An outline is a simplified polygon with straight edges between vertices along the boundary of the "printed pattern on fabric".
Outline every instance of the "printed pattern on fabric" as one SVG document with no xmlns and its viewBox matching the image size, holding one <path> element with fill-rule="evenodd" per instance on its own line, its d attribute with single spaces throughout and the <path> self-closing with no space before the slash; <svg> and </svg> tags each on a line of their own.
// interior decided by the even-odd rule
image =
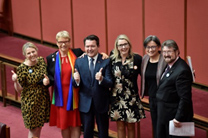
<svg viewBox="0 0 208 138">
<path fill-rule="evenodd" d="M 33 129 L 37 127 L 41 127 L 45 124 L 43 123 L 49 122 L 50 105 L 50 101 L 49 92 L 47 87 L 43 85 L 42 81 L 44 77 L 44 73 L 45 74 L 47 75 L 46 66 L 46 62 L 45 64 L 44 58 L 40 57 L 38 58 L 38 62 L 36 65 L 32 66 L 28 66 L 23 63 L 17 68 L 17 73 L 19 82 L 23 88 L 22 92 L 21 93 L 21 108 L 22 114 L 24 121 L 25 127 L 29 129 Z"/>
<path fill-rule="evenodd" d="M 121 59 L 115 60 L 112 61 L 112 72 L 114 76 L 115 80 L 114 86 L 112 90 L 111 101 L 111 106 L 110 117 L 112 121 L 124 121 L 130 123 L 132 123 L 139 122 L 141 118 L 145 118 L 145 113 L 138 94 L 138 91 L 135 91 L 134 87 L 133 78 L 135 74 L 135 70 L 137 70 L 136 66 L 134 66 L 134 58 L 128 57 L 123 65 Z"/>
</svg>

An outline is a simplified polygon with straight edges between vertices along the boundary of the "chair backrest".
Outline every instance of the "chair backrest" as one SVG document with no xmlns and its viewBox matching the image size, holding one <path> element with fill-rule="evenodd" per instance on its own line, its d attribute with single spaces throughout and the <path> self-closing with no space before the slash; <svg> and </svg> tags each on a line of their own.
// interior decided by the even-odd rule
<svg viewBox="0 0 208 138">
<path fill-rule="evenodd" d="M 0 122 L 0 138 L 10 138 L 10 127 L 9 127 L 5 124 Z"/>
<path fill-rule="evenodd" d="M 0 138 L 6 138 L 6 124 L 4 124 L 0 122 Z"/>
<path fill-rule="evenodd" d="M 13 35 L 13 26 L 12 13 L 11 4 L 11 0 L 0 0 L 0 29 L 6 30 L 10 35 Z"/>
</svg>

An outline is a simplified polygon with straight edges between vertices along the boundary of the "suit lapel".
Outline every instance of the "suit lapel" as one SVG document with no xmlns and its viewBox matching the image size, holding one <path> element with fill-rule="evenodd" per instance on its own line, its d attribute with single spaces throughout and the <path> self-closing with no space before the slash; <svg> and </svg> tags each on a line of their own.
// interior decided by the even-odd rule
<svg viewBox="0 0 208 138">
<path fill-rule="evenodd" d="M 100 70 L 100 66 L 102 62 L 102 58 L 100 54 L 98 54 L 98 56 L 95 67 L 94 75 Z"/>
<path fill-rule="evenodd" d="M 95 64 L 94 77 L 96 73 L 100 70 L 102 61 L 102 57 L 99 53 L 98 56 L 97 60 Z M 92 80 L 94 80 L 93 84 L 95 81 L 95 79 Z"/>
<path fill-rule="evenodd" d="M 145 73 L 147 65 L 149 60 L 149 56 L 146 55 L 146 57 L 143 61 L 144 64 L 142 65 L 143 67 L 142 66 L 143 71 L 142 69 L 142 75 L 145 76 Z"/>
<path fill-rule="evenodd" d="M 180 56 L 179 58 L 173 65 L 170 69 L 163 77 L 160 81 L 160 83 L 161 83 L 168 78 L 172 76 L 171 75 L 174 71 L 175 69 L 178 65 L 181 59 L 180 60 Z"/>
</svg>

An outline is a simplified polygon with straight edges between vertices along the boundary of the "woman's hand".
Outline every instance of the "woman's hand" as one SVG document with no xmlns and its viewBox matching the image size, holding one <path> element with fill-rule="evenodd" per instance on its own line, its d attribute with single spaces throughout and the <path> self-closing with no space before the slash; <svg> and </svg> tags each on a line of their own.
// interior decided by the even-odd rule
<svg viewBox="0 0 208 138">
<path fill-rule="evenodd" d="M 11 69 L 12 75 L 12 80 L 13 82 L 17 82 L 17 74 L 12 70 Z"/>
<path fill-rule="evenodd" d="M 14 87 L 16 91 L 20 93 L 23 89 L 21 85 L 19 83 L 17 79 L 17 74 L 12 70 L 11 69 L 12 75 L 12 80 L 14 83 Z"/>
<path fill-rule="evenodd" d="M 110 57 L 105 53 L 101 52 L 100 54 L 102 55 L 102 59 L 108 59 Z M 88 54 L 84 53 L 82 55 L 77 58 L 82 58 L 86 55 Z"/>
<path fill-rule="evenodd" d="M 110 57 L 105 53 L 101 52 L 100 54 L 102 55 L 102 59 L 108 59 Z"/>
<path fill-rule="evenodd" d="M 44 74 L 43 84 L 46 86 L 49 85 L 50 81 L 47 75 Z"/>
<path fill-rule="evenodd" d="M 82 55 L 77 58 L 84 58 L 84 57 L 86 54 L 87 53 L 83 53 Z"/>
</svg>

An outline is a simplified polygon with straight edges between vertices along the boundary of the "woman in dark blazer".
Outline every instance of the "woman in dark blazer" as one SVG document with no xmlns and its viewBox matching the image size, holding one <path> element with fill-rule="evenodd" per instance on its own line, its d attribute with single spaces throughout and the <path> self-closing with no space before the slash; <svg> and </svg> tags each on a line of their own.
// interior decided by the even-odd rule
<svg viewBox="0 0 208 138">
<path fill-rule="evenodd" d="M 154 35 L 150 35 L 145 39 L 143 44 L 145 48 L 146 54 L 146 56 L 145 54 L 142 61 L 141 74 L 141 96 L 143 99 L 144 95 L 149 96 L 149 102 L 151 117 L 152 121 L 154 138 L 156 138 L 156 133 L 155 135 L 156 130 L 157 120 L 157 108 L 156 93 L 160 78 L 163 71 L 166 65 L 165 61 L 164 61 L 163 57 L 160 53 L 159 49 L 161 46 L 160 40 L 155 36 Z"/>
</svg>

